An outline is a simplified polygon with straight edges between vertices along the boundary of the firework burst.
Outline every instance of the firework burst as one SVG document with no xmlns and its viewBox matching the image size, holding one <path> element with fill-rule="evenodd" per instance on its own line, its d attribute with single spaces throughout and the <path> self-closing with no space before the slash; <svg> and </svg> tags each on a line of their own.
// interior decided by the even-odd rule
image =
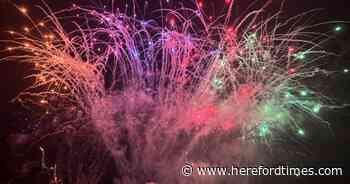
<svg viewBox="0 0 350 184">
<path fill-rule="evenodd" d="M 14 45 L 9 51 L 17 50 L 16 55 L 6 58 L 24 61 L 32 65 L 35 71 L 29 77 L 34 79 L 33 85 L 19 95 L 17 99 L 22 102 L 30 102 L 48 109 L 57 108 L 60 101 L 60 108 L 76 108 L 83 112 L 84 119 L 89 119 L 101 136 L 120 170 L 122 183 L 139 183 L 152 178 L 160 182 L 185 181 L 176 175 L 183 163 L 189 161 L 199 163 L 240 163 L 243 155 L 253 160 L 257 156 L 249 151 L 262 144 L 268 145 L 275 140 L 281 138 L 280 134 L 303 137 L 308 132 L 303 128 L 304 118 L 314 118 L 324 123 L 318 114 L 327 102 L 323 96 L 304 85 L 304 81 L 317 75 L 329 73 L 319 69 L 319 59 L 327 55 L 317 41 L 304 39 L 310 37 L 315 37 L 315 33 L 306 31 L 309 27 L 298 27 L 289 25 L 298 20 L 299 16 L 277 23 L 280 12 L 261 21 L 263 10 L 253 11 L 232 23 L 230 12 L 216 19 L 206 17 L 200 9 L 201 5 L 197 3 L 199 9 L 180 8 L 175 10 L 169 9 L 160 9 L 163 21 L 155 20 L 142 20 L 117 11 L 101 11 L 97 9 L 89 9 L 77 6 L 55 13 L 47 9 L 43 9 L 47 17 L 35 25 L 31 31 L 28 27 L 24 33 L 10 32 L 16 39 L 8 42 Z M 80 14 L 75 23 L 75 30 L 67 32 L 59 18 L 67 14 Z M 231 11 L 234 1 L 225 1 Z M 27 10 L 22 8 L 21 12 L 27 15 Z"/>
</svg>

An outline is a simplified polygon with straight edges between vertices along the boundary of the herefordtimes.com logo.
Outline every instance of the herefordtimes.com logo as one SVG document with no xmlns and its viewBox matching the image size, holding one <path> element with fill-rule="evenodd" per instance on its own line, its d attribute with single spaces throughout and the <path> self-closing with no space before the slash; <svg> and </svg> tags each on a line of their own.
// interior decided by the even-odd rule
<svg viewBox="0 0 350 184">
<path fill-rule="evenodd" d="M 187 176 L 195 175 L 202 176 L 339 176 L 343 175 L 343 168 L 300 168 L 284 166 L 272 167 L 259 166 L 255 167 L 238 167 L 234 166 L 226 167 L 220 167 L 210 166 L 202 167 L 200 166 L 194 167 L 192 163 L 186 163 L 182 168 L 182 175 Z"/>
</svg>

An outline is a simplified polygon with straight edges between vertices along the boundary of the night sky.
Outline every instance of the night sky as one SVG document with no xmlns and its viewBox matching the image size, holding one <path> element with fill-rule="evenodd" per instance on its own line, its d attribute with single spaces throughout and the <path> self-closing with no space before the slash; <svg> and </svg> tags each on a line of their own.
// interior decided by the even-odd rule
<svg viewBox="0 0 350 184">
<path fill-rule="evenodd" d="M 30 119 L 26 120 L 28 112 L 18 105 L 14 103 L 9 103 L 11 99 L 28 85 L 29 81 L 24 80 L 24 77 L 29 71 L 27 66 L 17 62 L 2 62 L 0 65 L 0 115 L 0 183 L 5 183 L 15 175 L 11 167 L 11 163 L 19 162 L 16 156 L 10 151 L 11 147 L 8 139 L 9 135 L 17 133 L 26 133 L 23 129 Z M 330 128 L 333 133 L 323 133 L 326 131 L 320 129 L 321 135 L 315 135 L 310 139 L 306 149 L 308 151 L 306 158 L 302 159 L 304 163 L 310 166 L 339 167 L 345 168 L 345 175 L 350 175 L 350 170 L 346 168 L 350 153 L 350 107 L 325 112 L 322 116 L 331 123 Z M 348 24 L 344 23 L 344 29 L 341 33 L 337 33 L 334 38 L 327 42 L 327 49 L 336 52 L 340 56 L 327 57 L 329 63 L 325 67 L 334 70 L 341 71 L 350 67 L 350 0 L 286 0 L 283 17 L 293 16 L 312 9 L 320 9 L 314 18 L 313 16 L 311 23 L 330 21 L 348 21 Z M 24 25 L 28 23 L 27 19 L 12 5 L 14 4 L 26 6 L 29 10 L 29 14 L 35 18 L 42 16 L 36 5 L 42 5 L 40 0 L 30 0 L 14 1 L 0 0 L 0 40 L 9 39 L 9 35 L 4 31 L 22 29 Z M 338 102 L 346 104 L 350 102 L 350 73 L 346 74 L 340 72 L 326 78 L 325 81 L 316 85 L 322 85 L 323 92 L 331 97 L 335 97 Z M 349 183 L 345 177 L 306 177 L 288 181 L 276 179 L 267 179 L 267 183 L 306 183 Z M 74 3 L 84 5 L 93 5 L 101 8 L 105 5 L 110 5 L 109 1 L 103 0 L 46 0 L 47 4 L 54 10 L 59 10 L 72 5 Z M 204 0 L 206 5 L 205 9 L 208 14 L 216 15 L 221 13 L 225 5 L 223 0 Z M 246 9 L 252 0 L 238 0 L 238 11 Z M 320 32 L 328 32 L 335 35 L 332 31 L 334 24 L 331 23 L 321 28 Z M 280 6 L 281 0 L 273 0 L 272 6 L 268 7 L 272 10 L 277 10 Z M 115 7 L 122 6 L 126 2 L 116 0 Z M 7 45 L 0 41 L 0 50 L 6 49 Z M 149 0 L 153 6 L 157 7 L 158 0 Z M 256 4 L 260 4 L 265 0 L 258 0 L 254 6 L 252 7 L 258 7 Z M 179 1 L 175 0 L 171 0 L 175 7 Z M 5 56 L 6 52 L 0 53 L 1 58 Z M 184 4 L 192 5 L 186 0 Z M 146 17 L 150 18 L 153 16 L 149 14 Z M 140 7 L 144 3 L 140 3 Z"/>
</svg>

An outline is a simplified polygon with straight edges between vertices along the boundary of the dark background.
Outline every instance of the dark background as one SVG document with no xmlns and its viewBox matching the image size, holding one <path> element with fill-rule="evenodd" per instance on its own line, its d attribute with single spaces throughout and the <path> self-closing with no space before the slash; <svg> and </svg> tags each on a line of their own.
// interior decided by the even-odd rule
<svg viewBox="0 0 350 184">
<path fill-rule="evenodd" d="M 24 80 L 24 76 L 29 72 L 28 66 L 22 64 L 17 62 L 0 62 L 0 113 L 0 183 L 5 183 L 9 178 L 16 177 L 11 166 L 18 164 L 15 156 L 11 150 L 11 143 L 8 136 L 18 133 L 25 133 L 26 124 L 30 122 L 30 114 L 22 109 L 18 104 L 10 103 L 11 99 L 28 85 L 29 81 Z M 349 144 L 350 142 L 350 109 L 346 107 L 342 109 L 325 110 L 321 112 L 323 117 L 330 122 L 330 128 L 328 131 L 322 130 L 315 130 L 312 136 L 308 138 L 307 150 L 308 154 L 302 161 L 310 166 L 327 167 L 340 167 L 344 168 L 345 175 L 350 175 L 350 171 L 347 167 L 347 163 L 350 152 Z M 349 0 L 286 0 L 283 17 L 293 16 L 309 10 L 321 8 L 313 19 L 313 23 L 329 21 L 350 21 L 350 4 Z M 30 16 L 34 17 L 34 20 L 41 16 L 39 9 L 34 6 L 43 4 L 38 0 L 30 0 L 14 1 L 0 0 L 0 40 L 9 39 L 10 37 L 5 31 L 22 29 L 24 25 L 28 25 L 28 21 L 12 4 L 23 5 L 28 8 Z M 328 32 L 333 37 L 326 45 L 326 49 L 332 51 L 336 52 L 339 56 L 327 58 L 327 67 L 333 70 L 343 71 L 347 66 L 350 70 L 350 24 L 344 24 L 344 30 L 339 33 L 332 32 L 334 24 L 330 24 L 321 28 L 320 32 Z M 322 84 L 322 90 L 325 94 L 335 98 L 337 102 L 345 104 L 350 102 L 350 74 L 340 72 L 325 78 Z M 282 179 L 275 179 L 269 180 L 265 183 L 348 183 L 350 180 L 346 181 L 346 176 L 342 177 L 305 177 L 288 180 Z M 84 5 L 93 5 L 101 8 L 105 5 L 111 5 L 106 1 L 99 0 L 93 1 L 83 0 L 79 1 L 57 0 L 46 0 L 46 3 L 54 10 L 58 10 L 70 6 L 74 3 Z M 225 6 L 224 0 L 203 0 L 205 12 L 209 15 L 218 15 L 222 13 Z M 246 9 L 253 0 L 238 0 L 238 6 L 235 10 L 236 15 Z M 281 4 L 281 0 L 274 0 L 270 6 L 271 14 L 279 8 Z M 123 9 L 126 1 L 120 1 L 116 0 L 114 6 Z M 160 0 L 149 0 L 153 9 L 157 8 Z M 170 0 L 169 6 L 178 6 L 180 1 L 174 0 Z M 253 7 L 257 8 L 265 0 L 258 0 Z M 189 0 L 183 1 L 186 6 L 194 6 Z M 8 46 L 0 41 L 0 51 Z M 1 52 L 0 57 L 4 57 L 7 53 Z M 145 3 L 139 2 L 139 9 Z M 147 15 L 148 19 L 153 16 Z"/>
</svg>

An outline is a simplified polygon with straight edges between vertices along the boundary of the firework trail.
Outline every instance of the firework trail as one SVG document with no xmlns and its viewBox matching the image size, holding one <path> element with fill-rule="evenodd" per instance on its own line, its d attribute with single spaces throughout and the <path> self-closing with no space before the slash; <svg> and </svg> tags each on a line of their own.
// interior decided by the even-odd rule
<svg viewBox="0 0 350 184">
<path fill-rule="evenodd" d="M 35 83 L 16 98 L 24 104 L 32 103 L 49 109 L 74 107 L 84 114 L 79 117 L 94 125 L 114 159 L 121 176 L 120 183 L 143 183 L 151 178 L 161 183 L 195 183 L 199 179 L 179 177 L 177 173 L 185 162 L 208 164 L 213 163 L 239 163 L 243 160 L 254 161 L 257 155 L 255 150 L 257 145 L 269 145 L 283 135 L 302 136 L 306 133 L 303 127 L 303 118 L 314 118 L 323 123 L 318 114 L 327 101 L 323 96 L 304 85 L 305 80 L 321 73 L 328 73 L 319 69 L 318 59 L 327 55 L 322 49 L 317 41 L 304 39 L 310 37 L 315 38 L 315 33 L 306 31 L 308 27 L 289 26 L 301 20 L 301 16 L 294 17 L 281 23 L 277 23 L 280 12 L 261 21 L 263 9 L 250 12 L 234 24 L 230 23 L 232 16 L 228 13 L 218 19 L 209 21 L 200 9 L 181 8 L 176 10 L 168 9 L 159 9 L 165 22 L 161 24 L 156 20 L 140 20 L 135 17 L 114 10 L 110 12 L 84 8 L 75 5 L 71 8 L 58 12 L 52 12 L 48 7 L 42 9 L 48 17 L 36 24 L 30 33 L 9 32 L 17 38 L 8 42 L 14 44 L 8 50 L 17 50 L 16 55 L 5 58 L 24 61 L 33 65 L 35 71 L 29 76 Z M 67 33 L 59 18 L 73 13 L 78 13 L 81 18 L 74 23 L 76 29 Z M 234 1 L 228 1 L 230 11 L 234 5 Z"/>
</svg>

